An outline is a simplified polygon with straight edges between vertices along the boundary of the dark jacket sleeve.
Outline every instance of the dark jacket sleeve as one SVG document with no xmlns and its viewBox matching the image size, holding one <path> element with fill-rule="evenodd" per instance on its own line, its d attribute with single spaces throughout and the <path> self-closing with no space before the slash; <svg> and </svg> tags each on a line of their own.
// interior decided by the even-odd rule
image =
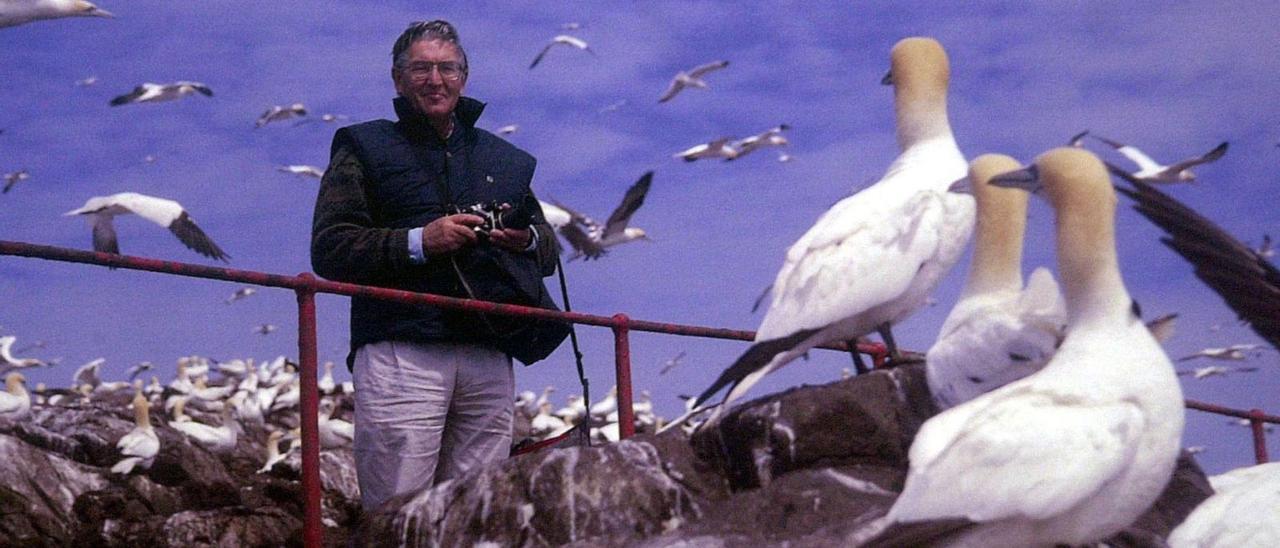
<svg viewBox="0 0 1280 548">
<path fill-rule="evenodd" d="M 534 251 L 540 275 L 544 277 L 551 276 L 555 271 L 560 250 L 555 230 L 546 221 L 539 202 L 531 191 L 525 195 L 525 203 L 521 206 L 530 210 L 531 228 L 537 232 L 538 244 Z"/>
<path fill-rule="evenodd" d="M 354 153 L 348 147 L 338 147 L 334 152 L 329 167 L 322 179 L 314 210 L 311 250 L 312 269 L 320 276 L 336 281 L 367 284 L 382 284 L 411 266 L 407 243 L 408 229 L 377 228 L 371 215 L 364 187 L 365 177 L 362 165 Z"/>
</svg>

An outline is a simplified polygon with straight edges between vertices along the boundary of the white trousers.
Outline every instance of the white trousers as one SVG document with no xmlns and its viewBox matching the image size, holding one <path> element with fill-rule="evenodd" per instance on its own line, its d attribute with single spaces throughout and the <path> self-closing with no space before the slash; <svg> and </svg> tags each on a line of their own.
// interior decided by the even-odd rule
<svg viewBox="0 0 1280 548">
<path fill-rule="evenodd" d="M 509 455 L 512 431 L 514 382 L 511 358 L 491 348 L 462 344 L 424 344 L 396 341 L 384 341 L 360 346 L 354 360 L 353 381 L 355 388 L 354 454 L 362 505 L 367 513 L 395 495 L 428 487 L 458 476 L 476 466 L 502 459 Z"/>
</svg>

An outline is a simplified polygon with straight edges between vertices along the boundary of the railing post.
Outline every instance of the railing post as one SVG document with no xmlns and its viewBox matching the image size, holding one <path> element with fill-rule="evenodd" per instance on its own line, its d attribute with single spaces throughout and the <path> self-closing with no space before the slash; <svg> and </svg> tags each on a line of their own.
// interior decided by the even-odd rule
<svg viewBox="0 0 1280 548">
<path fill-rule="evenodd" d="M 615 339 L 615 370 L 617 385 L 617 394 L 616 394 L 620 439 L 626 439 L 632 437 L 635 433 L 635 427 L 630 365 L 629 336 L 629 317 L 621 312 L 613 316 L 614 323 L 612 327 Z"/>
<path fill-rule="evenodd" d="M 1262 410 L 1255 408 L 1249 411 L 1250 417 L 1250 421 L 1253 437 L 1255 456 L 1257 464 L 1263 464 L 1269 462 L 1268 452 L 1267 451 L 1263 417 L 1264 414 Z"/>
<path fill-rule="evenodd" d="M 319 471 L 317 356 L 315 293 L 311 287 L 296 289 L 298 305 L 298 338 L 300 369 L 300 416 L 302 440 L 302 491 L 304 499 L 303 543 L 306 548 L 318 548 L 323 546 L 323 531 L 321 511 L 322 498 Z M 303 273 L 298 276 L 310 283 L 316 279 L 310 273 Z"/>
</svg>

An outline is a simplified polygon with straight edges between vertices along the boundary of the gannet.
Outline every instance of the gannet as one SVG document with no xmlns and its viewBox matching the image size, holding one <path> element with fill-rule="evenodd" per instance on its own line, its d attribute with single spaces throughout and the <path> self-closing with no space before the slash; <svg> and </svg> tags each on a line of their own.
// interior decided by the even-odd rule
<svg viewBox="0 0 1280 548">
<path fill-rule="evenodd" d="M 978 157 L 971 163 L 968 181 L 976 200 L 977 210 L 972 261 L 960 298 L 944 322 L 937 340 L 926 354 L 926 376 L 933 399 L 940 409 L 947 409 L 1035 372 L 1048 362 L 1062 338 L 1066 320 L 1065 304 L 1051 273 L 1045 268 L 1037 268 L 1023 287 L 1021 261 L 1029 195 L 1021 190 L 996 187 L 988 184 L 990 177 L 1020 168 L 1019 163 L 1009 156 L 990 154 Z"/>
<path fill-rule="evenodd" d="M 263 467 L 256 471 L 260 474 L 269 472 L 276 464 L 285 460 L 291 452 L 294 446 L 290 444 L 290 450 L 283 454 L 280 453 L 278 445 L 280 441 L 284 436 L 284 431 L 272 430 L 268 435 L 266 446 L 266 454 L 267 458 Z"/>
<path fill-rule="evenodd" d="M 268 335 L 278 330 L 278 326 L 273 325 L 275 324 L 264 323 L 254 327 L 253 332 L 263 335 Z"/>
<path fill-rule="evenodd" d="M 1250 344 L 1237 344 L 1224 347 L 1215 347 L 1205 348 L 1184 356 L 1178 358 L 1177 361 L 1186 361 L 1198 358 L 1206 358 L 1219 360 L 1240 361 L 1253 357 L 1261 353 L 1261 350 L 1265 348 L 1260 344 L 1248 343 Z"/>
<path fill-rule="evenodd" d="M 792 161 L 794 158 L 789 154 L 785 152 L 779 152 L 777 158 L 778 161 L 784 163 Z"/>
<path fill-rule="evenodd" d="M 144 372 L 153 369 L 153 364 L 147 360 L 130 367 L 127 371 L 128 378 L 131 382 L 140 374 Z"/>
<path fill-rule="evenodd" d="M 1224 548 L 1280 546 L 1280 522 L 1276 514 L 1280 506 L 1280 463 L 1271 462 L 1234 470 L 1208 478 L 1215 494 L 1199 504 L 1168 537 L 1168 545 L 1172 548 Z"/>
<path fill-rule="evenodd" d="M 1252 422 L 1250 419 L 1242 418 L 1234 418 L 1227 421 L 1228 425 L 1250 428 L 1252 427 Z M 1263 423 L 1263 428 L 1265 433 L 1268 434 L 1272 433 L 1275 429 L 1276 425 L 1272 423 Z"/>
<path fill-rule="evenodd" d="M 100 357 L 85 363 L 74 372 L 72 385 L 73 389 L 78 389 L 82 386 L 89 386 L 91 390 L 102 384 L 99 374 L 99 367 L 105 362 L 105 358 Z"/>
<path fill-rule="evenodd" d="M 40 20 L 45 20 L 69 17 L 114 17 L 114 15 L 84 0 L 6 0 L 0 3 L 0 28 L 14 26 Z"/>
<path fill-rule="evenodd" d="M 295 103 L 286 106 L 278 105 L 273 105 L 262 114 L 255 122 L 255 129 L 266 125 L 270 123 L 308 115 L 308 111 L 303 103 Z"/>
<path fill-rule="evenodd" d="M 1117 186 L 1117 190 L 1133 200 L 1135 209 L 1168 234 L 1162 241 L 1194 266 L 1196 276 L 1222 297 L 1233 311 L 1274 348 L 1280 348 L 1280 269 L 1209 220 L 1147 183 L 1113 166 L 1107 166 L 1111 173 L 1132 184 L 1132 189 Z"/>
<path fill-rule="evenodd" d="M 717 60 L 698 66 L 686 72 L 681 70 L 674 76 L 669 85 L 658 100 L 659 103 L 667 102 L 687 87 L 694 87 L 704 89 L 708 87 L 702 77 L 711 72 L 727 67 L 730 61 L 725 60 Z"/>
<path fill-rule="evenodd" d="M 242 359 L 234 359 L 224 362 L 220 361 L 216 363 L 217 372 L 225 379 L 231 379 L 236 386 L 233 388 L 240 389 L 239 380 L 242 379 L 253 370 L 253 366 Z"/>
<path fill-rule="evenodd" d="M 110 106 L 118 106 L 130 104 L 149 102 L 159 102 L 175 100 L 198 92 L 209 97 L 213 96 L 212 90 L 202 83 L 189 81 L 178 81 L 167 84 L 158 84 L 145 82 L 137 86 L 129 93 L 115 97 L 110 102 Z"/>
<path fill-rule="evenodd" d="M 349 116 L 340 114 L 325 113 L 317 117 L 310 117 L 304 118 L 294 123 L 294 127 L 313 122 L 320 122 L 331 123 L 337 121 L 349 119 Z"/>
<path fill-rule="evenodd" d="M 197 378 L 189 394 L 189 396 L 208 401 L 219 401 L 228 397 L 236 390 L 234 385 L 210 387 L 207 384 L 206 378 L 202 376 Z"/>
<path fill-rule="evenodd" d="M 8 336 L 0 337 L 0 375 L 10 370 L 48 365 L 44 362 L 35 358 L 15 358 L 12 354 L 11 346 L 17 341 L 15 336 L 10 335 Z"/>
<path fill-rule="evenodd" d="M 158 376 L 152 374 L 149 384 L 144 389 L 144 393 L 151 399 L 159 398 L 163 393 L 164 388 L 160 383 Z"/>
<path fill-rule="evenodd" d="M 565 421 L 552 413 L 553 404 L 549 402 L 544 402 L 538 406 L 538 413 L 532 417 L 530 424 L 531 434 L 534 438 L 544 439 L 554 432 L 560 431 L 566 427 Z"/>
<path fill-rule="evenodd" d="M 4 419 L 15 420 L 23 418 L 30 412 L 31 398 L 25 387 L 25 378 L 20 372 L 10 372 L 5 378 L 5 391 L 0 392 L 0 418 Z"/>
<path fill-rule="evenodd" d="M 319 405 L 318 416 L 318 429 L 321 448 L 332 449 L 352 445 L 354 437 L 354 428 L 351 422 L 333 418 L 332 415 L 337 407 L 331 399 L 322 399 Z"/>
<path fill-rule="evenodd" d="M 511 124 L 495 129 L 496 133 L 503 135 L 509 135 L 514 133 L 518 131 L 519 125 L 515 124 Z"/>
<path fill-rule="evenodd" d="M 738 151 L 737 155 L 726 159 L 726 161 L 742 157 L 760 148 L 768 146 L 785 146 L 790 143 L 782 134 L 782 132 L 789 129 L 789 125 L 785 124 L 781 124 L 757 134 L 735 141 L 729 146 Z"/>
<path fill-rule="evenodd" d="M 557 410 L 554 415 L 562 420 L 567 424 L 575 425 L 579 423 L 587 411 L 581 395 L 573 394 L 568 397 L 565 406 Z"/>
<path fill-rule="evenodd" d="M 160 226 L 167 228 L 187 247 L 205 256 L 226 262 L 229 256 L 210 239 L 178 202 L 131 192 L 125 192 L 107 196 L 91 197 L 82 207 L 69 211 L 63 215 L 90 215 L 92 222 L 94 251 L 119 254 L 119 246 L 113 220 L 116 215 L 135 214 Z"/>
<path fill-rule="evenodd" d="M 558 233 L 567 240 L 574 251 L 569 257 L 569 262 L 581 257 L 585 260 L 597 259 L 606 253 L 608 248 L 637 240 L 651 240 L 643 229 L 635 227 L 628 227 L 631 218 L 643 204 L 653 178 L 653 171 L 648 171 L 629 187 L 620 203 L 615 208 L 603 225 L 593 219 L 558 202 L 553 205 L 539 201 L 549 224 L 556 228 Z"/>
<path fill-rule="evenodd" d="M 323 178 L 325 169 L 309 165 L 287 165 L 283 166 L 278 166 L 276 169 L 281 172 L 319 179 Z"/>
<path fill-rule="evenodd" d="M 1056 354 L 1041 371 L 934 416 L 921 427 L 909 451 L 910 467 L 903 491 L 885 518 L 890 524 L 959 519 L 972 522 L 946 541 L 961 546 L 1022 546 L 1085 545 L 1108 537 L 1128 526 L 1150 507 L 1169 481 L 1178 456 L 1185 417 L 1182 394 L 1171 363 L 1138 316 L 1120 274 L 1115 243 L 1115 195 L 1101 160 L 1084 149 L 1064 147 L 1040 155 L 1031 167 L 995 177 L 991 183 L 1046 191 L 1056 217 L 1058 271 L 1066 299 L 1069 328 Z"/>
<path fill-rule="evenodd" d="M 571 46 L 589 53 L 595 56 L 595 52 L 591 50 L 586 42 L 580 39 L 570 35 L 561 34 L 556 36 L 542 49 L 529 66 L 530 70 L 538 65 L 546 54 L 554 47 L 558 45 L 562 45 Z"/>
<path fill-rule="evenodd" d="M 612 413 L 616 413 L 617 409 L 617 386 L 614 384 L 603 399 L 591 405 L 589 409 L 590 415 L 594 418 L 603 418 Z"/>
<path fill-rule="evenodd" d="M 1196 175 L 1189 170 L 1193 167 L 1213 162 L 1221 158 L 1226 152 L 1228 148 L 1228 143 L 1224 141 L 1208 152 L 1200 156 L 1186 159 L 1171 165 L 1161 165 L 1136 147 L 1095 135 L 1091 135 L 1097 139 L 1105 143 L 1135 163 L 1139 169 L 1131 174 L 1134 178 L 1148 182 L 1167 183 L 1192 182 L 1196 180 Z"/>
<path fill-rule="evenodd" d="M 284 392 L 278 393 L 272 401 L 269 412 L 273 412 L 292 408 L 298 406 L 300 399 L 300 383 L 298 379 L 294 379 L 287 387 Z"/>
<path fill-rule="evenodd" d="M 686 353 L 685 351 L 680 351 L 677 355 L 665 361 L 659 371 L 659 376 L 664 375 L 680 364 L 681 360 L 685 357 Z"/>
<path fill-rule="evenodd" d="M 111 467 L 111 472 L 119 474 L 129 474 L 135 467 L 139 466 L 143 469 L 149 469 L 159 451 L 159 439 L 149 419 L 150 404 L 140 390 L 135 395 L 131 405 L 134 411 L 135 427 L 115 444 L 123 458 Z"/>
<path fill-rule="evenodd" d="M 897 353 L 889 328 L 923 306 L 925 299 L 961 255 L 973 229 L 975 208 L 972 196 L 947 191 L 953 183 L 967 176 L 967 163 L 957 147 L 948 122 L 946 107 L 949 67 L 946 53 L 938 42 L 929 38 L 908 38 L 896 43 L 891 52 L 891 70 L 882 82 L 893 85 L 897 139 L 902 152 L 878 182 L 834 204 L 789 250 L 773 285 L 773 300 L 757 332 L 756 343 L 719 376 L 695 401 L 695 409 L 726 385 L 733 385 L 723 403 L 733 402 L 764 376 L 794 360 L 814 346 L 834 341 L 846 342 L 878 330 L 893 353 Z"/>
<path fill-rule="evenodd" d="M 335 364 L 331 361 L 326 361 L 323 365 L 324 373 L 318 381 L 317 386 L 320 393 L 325 395 L 332 394 L 336 391 L 337 387 L 332 372 Z"/>
<path fill-rule="evenodd" d="M 625 99 L 621 99 L 603 107 L 597 111 L 600 114 L 617 111 L 618 109 L 627 104 L 628 101 Z"/>
<path fill-rule="evenodd" d="M 190 420 L 180 421 L 176 419 L 170 423 L 170 427 L 180 431 L 200 446 L 216 454 L 228 454 L 235 450 L 238 436 L 242 431 L 240 424 L 233 418 L 231 406 L 225 406 L 220 414 L 223 423 L 218 428 Z M 181 411 L 181 404 L 174 409 Z"/>
<path fill-rule="evenodd" d="M 1223 365 L 1214 365 L 1190 369 L 1181 369 L 1177 370 L 1177 376 L 1191 376 L 1197 380 L 1213 376 L 1225 376 L 1232 373 L 1254 372 L 1259 371 L 1260 367 L 1240 367 L 1242 366 L 1231 367 Z"/>
<path fill-rule="evenodd" d="M 238 288 L 230 297 L 228 297 L 224 302 L 228 304 L 255 294 L 258 290 L 256 288 L 249 286 Z"/>
<path fill-rule="evenodd" d="M 95 75 L 91 75 L 87 77 L 75 81 L 75 86 L 80 87 L 85 87 L 95 85 L 98 81 L 98 77 Z"/>
<path fill-rule="evenodd" d="M 23 169 L 15 172 L 5 173 L 3 176 L 5 184 L 1 193 L 7 193 L 18 183 L 26 180 L 30 178 L 29 170 Z"/>
<path fill-rule="evenodd" d="M 739 156 L 741 152 L 733 146 L 734 137 L 724 136 L 706 143 L 693 146 L 673 155 L 674 158 L 682 159 L 687 162 L 695 161 L 700 159 L 721 158 L 725 160 L 731 160 Z"/>
</svg>

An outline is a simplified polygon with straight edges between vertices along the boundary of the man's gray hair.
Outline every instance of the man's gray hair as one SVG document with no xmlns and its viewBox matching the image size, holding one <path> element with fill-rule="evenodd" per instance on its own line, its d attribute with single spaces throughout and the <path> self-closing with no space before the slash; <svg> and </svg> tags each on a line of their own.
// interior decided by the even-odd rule
<svg viewBox="0 0 1280 548">
<path fill-rule="evenodd" d="M 408 51 L 415 42 L 422 40 L 439 40 L 451 43 L 457 48 L 460 54 L 464 74 L 468 72 L 468 64 L 465 51 L 462 46 L 457 32 L 453 25 L 443 20 L 435 20 L 427 22 L 419 21 L 411 23 L 395 42 L 392 53 L 393 57 L 393 68 L 402 69 L 408 64 Z"/>
</svg>

